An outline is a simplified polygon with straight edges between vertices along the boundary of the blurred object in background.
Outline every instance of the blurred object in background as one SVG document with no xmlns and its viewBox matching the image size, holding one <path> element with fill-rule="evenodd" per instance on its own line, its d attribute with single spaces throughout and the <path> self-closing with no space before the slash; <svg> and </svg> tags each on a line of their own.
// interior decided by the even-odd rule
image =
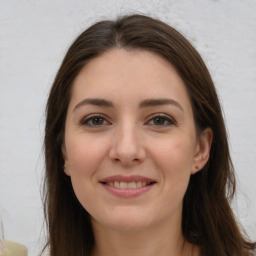
<svg viewBox="0 0 256 256">
<path fill-rule="evenodd" d="M 9 241 L 4 241 L 3 246 L 3 250 L 4 251 L 0 252 L 0 256 L 26 256 L 28 255 L 28 251 L 26 247 L 23 245 L 15 242 Z"/>
<path fill-rule="evenodd" d="M 2 217 L 1 211 L 1 207 L 0 210 L 0 256 L 26 256 L 28 255 L 28 251 L 26 247 L 24 245 L 14 242 L 10 241 L 6 241 L 4 238 L 4 229 Z"/>
<path fill-rule="evenodd" d="M 1 211 L 0 212 L 0 254 L 1 256 L 4 249 L 4 233 L 3 224 L 1 216 Z M 1 207 L 0 209 L 1 210 Z"/>
</svg>

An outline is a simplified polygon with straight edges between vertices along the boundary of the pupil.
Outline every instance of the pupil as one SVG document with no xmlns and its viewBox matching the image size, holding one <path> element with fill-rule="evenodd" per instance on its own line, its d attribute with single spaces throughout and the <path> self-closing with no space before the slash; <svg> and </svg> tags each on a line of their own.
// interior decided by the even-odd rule
<svg viewBox="0 0 256 256">
<path fill-rule="evenodd" d="M 102 118 L 94 118 L 92 121 L 94 125 L 101 125 L 103 120 Z"/>
<path fill-rule="evenodd" d="M 160 117 L 156 117 L 155 120 L 155 124 L 160 125 L 158 124 L 162 125 L 164 123 L 164 119 Z"/>
</svg>

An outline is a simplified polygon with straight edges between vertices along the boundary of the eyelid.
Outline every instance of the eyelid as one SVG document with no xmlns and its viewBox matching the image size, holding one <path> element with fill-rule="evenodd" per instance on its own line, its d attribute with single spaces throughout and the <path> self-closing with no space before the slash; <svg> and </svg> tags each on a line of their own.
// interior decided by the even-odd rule
<svg viewBox="0 0 256 256">
<path fill-rule="evenodd" d="M 155 124 L 151 125 L 162 127 L 160 126 L 164 127 L 168 126 L 175 125 L 177 124 L 175 119 L 169 115 L 168 115 L 164 113 L 157 113 L 150 115 L 146 122 L 146 124 L 147 124 L 155 118 L 160 117 L 165 119 L 166 120 L 170 122 L 166 125 L 153 125 Z"/>
<path fill-rule="evenodd" d="M 79 123 L 80 125 L 84 126 L 91 127 L 95 128 L 105 126 L 105 124 L 101 125 L 92 125 L 85 123 L 88 122 L 94 118 L 100 118 L 104 120 L 105 122 L 106 120 L 109 126 L 111 123 L 105 115 L 100 113 L 92 113 L 94 114 L 90 114 L 84 117 L 83 117 Z"/>
<path fill-rule="evenodd" d="M 112 124 L 109 120 L 109 119 L 105 114 L 99 113 L 93 113 L 84 117 L 80 120 L 79 125 L 93 128 L 97 128 Z M 152 114 L 148 117 L 146 122 L 144 123 L 147 125 L 153 126 L 157 126 L 158 128 L 171 126 L 177 124 L 175 119 L 169 115 L 164 113 L 156 113 Z M 162 118 L 169 123 L 165 124 L 158 124 L 160 125 L 154 124 L 148 124 L 155 118 L 157 118 L 158 117 Z M 94 118 L 99 118 L 103 119 L 103 122 L 107 122 L 107 124 L 98 124 L 100 125 L 94 124 L 96 125 L 87 123 L 93 119 Z"/>
</svg>

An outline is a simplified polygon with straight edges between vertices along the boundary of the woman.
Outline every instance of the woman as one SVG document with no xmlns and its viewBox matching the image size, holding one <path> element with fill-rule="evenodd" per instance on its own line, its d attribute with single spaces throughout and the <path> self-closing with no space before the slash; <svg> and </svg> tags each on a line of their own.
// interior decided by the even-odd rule
<svg viewBox="0 0 256 256">
<path fill-rule="evenodd" d="M 255 247 L 240 231 L 229 204 L 235 192 L 235 181 L 221 109 L 211 77 L 202 59 L 190 43 L 174 29 L 162 22 L 142 15 L 133 15 L 120 18 L 116 21 L 103 21 L 94 25 L 82 33 L 70 47 L 57 74 L 48 99 L 46 115 L 45 142 L 46 173 L 45 184 L 45 211 L 49 234 L 48 244 L 51 256 L 80 255 L 100 256 L 105 255 L 162 255 L 239 256 L 254 255 Z"/>
</svg>

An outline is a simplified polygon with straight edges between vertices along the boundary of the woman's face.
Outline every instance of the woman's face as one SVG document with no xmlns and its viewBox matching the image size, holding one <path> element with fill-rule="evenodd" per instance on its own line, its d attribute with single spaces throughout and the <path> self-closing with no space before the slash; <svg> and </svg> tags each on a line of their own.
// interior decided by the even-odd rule
<svg viewBox="0 0 256 256">
<path fill-rule="evenodd" d="M 210 143 L 210 132 L 206 131 L 197 139 L 191 104 L 183 82 L 173 67 L 163 58 L 153 53 L 146 51 L 129 51 L 122 49 L 113 49 L 91 60 L 81 71 L 74 81 L 71 98 L 67 113 L 64 144 L 62 148 L 66 166 L 65 173 L 70 176 L 75 194 L 82 205 L 91 215 L 93 225 L 119 230 L 137 230 L 158 224 L 169 225 L 181 222 L 182 202 L 191 175 L 203 167 L 208 158 Z"/>
</svg>

